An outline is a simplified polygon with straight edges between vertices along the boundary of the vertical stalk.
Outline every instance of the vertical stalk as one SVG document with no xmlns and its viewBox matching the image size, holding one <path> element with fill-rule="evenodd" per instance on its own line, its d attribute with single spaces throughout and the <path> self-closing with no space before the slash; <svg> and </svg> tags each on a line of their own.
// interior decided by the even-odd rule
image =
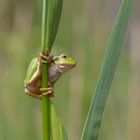
<svg viewBox="0 0 140 140">
<path fill-rule="evenodd" d="M 43 140 L 50 140 L 50 102 L 48 96 L 42 96 L 42 116 L 43 130 Z M 41 68 L 42 70 L 42 88 L 47 88 L 48 78 L 48 72 L 47 74 L 48 69 L 48 65 L 46 64 L 42 64 Z"/>
<path fill-rule="evenodd" d="M 42 118 L 43 134 L 43 140 L 50 140 L 50 110 L 49 112 L 50 108 L 50 105 L 48 96 L 42 96 Z M 47 12 L 47 8 L 46 3 L 47 5 L 47 0 L 43 0 L 43 4 L 42 19 L 42 24 L 41 39 L 41 53 L 44 54 L 46 49 L 47 50 L 48 50 L 48 46 L 46 45 L 45 47 L 46 42 L 45 44 L 46 40 L 45 42 L 46 36 L 46 27 L 47 29 L 46 25 L 47 27 L 46 21 L 47 23 L 47 15 L 46 17 Z M 41 87 L 43 88 L 47 88 L 48 84 L 48 64 L 44 63 L 42 64 L 41 65 L 42 76 Z"/>
<path fill-rule="evenodd" d="M 50 53 L 51 49 L 57 33 L 59 25 L 60 18 L 61 16 L 62 6 L 63 0 L 43 0 L 43 4 L 42 19 L 42 23 L 41 40 L 41 53 L 45 55 L 47 54 L 45 53 Z M 43 96 L 42 99 L 42 111 L 43 135 L 43 140 L 50 140 L 50 104 L 51 104 L 49 99 L 47 96 Z M 42 74 L 41 87 L 43 88 L 47 88 L 48 84 L 48 64 L 44 63 L 42 64 L 41 65 L 41 70 Z"/>
</svg>

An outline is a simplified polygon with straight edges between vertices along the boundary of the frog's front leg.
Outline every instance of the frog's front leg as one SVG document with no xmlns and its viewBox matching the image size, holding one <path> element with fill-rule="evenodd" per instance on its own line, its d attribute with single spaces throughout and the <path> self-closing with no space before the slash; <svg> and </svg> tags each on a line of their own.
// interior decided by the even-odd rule
<svg viewBox="0 0 140 140">
<path fill-rule="evenodd" d="M 53 60 L 53 55 L 49 54 L 43 55 L 45 54 L 40 53 L 40 59 L 42 63 L 51 63 Z"/>
</svg>

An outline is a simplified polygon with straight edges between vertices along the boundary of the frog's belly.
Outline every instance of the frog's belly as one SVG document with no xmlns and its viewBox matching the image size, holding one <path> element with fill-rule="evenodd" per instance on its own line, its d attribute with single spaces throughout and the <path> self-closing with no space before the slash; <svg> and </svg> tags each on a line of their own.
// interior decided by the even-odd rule
<svg viewBox="0 0 140 140">
<path fill-rule="evenodd" d="M 49 69 L 49 81 L 53 86 L 55 82 L 60 78 L 61 74 L 58 70 L 58 68 L 57 67 L 53 65 L 54 66 L 50 66 Z"/>
</svg>

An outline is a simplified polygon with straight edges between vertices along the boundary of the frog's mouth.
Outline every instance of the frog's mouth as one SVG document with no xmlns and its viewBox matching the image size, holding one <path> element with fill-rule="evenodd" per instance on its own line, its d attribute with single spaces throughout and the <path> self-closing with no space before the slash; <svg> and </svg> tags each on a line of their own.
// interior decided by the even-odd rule
<svg viewBox="0 0 140 140">
<path fill-rule="evenodd" d="M 74 67 L 76 65 L 65 64 L 61 64 L 57 66 L 60 68 L 63 73 L 66 72 Z"/>
</svg>

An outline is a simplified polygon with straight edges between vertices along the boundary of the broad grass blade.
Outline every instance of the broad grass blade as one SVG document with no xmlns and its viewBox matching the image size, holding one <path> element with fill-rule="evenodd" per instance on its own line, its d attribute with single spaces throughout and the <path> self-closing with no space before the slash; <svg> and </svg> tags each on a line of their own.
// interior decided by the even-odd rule
<svg viewBox="0 0 140 140">
<path fill-rule="evenodd" d="M 95 96 L 92 100 L 90 108 L 85 125 L 82 136 L 81 140 L 97 140 L 98 138 L 100 127 L 102 119 L 102 114 L 103 114 L 109 91 L 111 85 L 116 69 L 120 54 L 122 47 L 123 42 L 126 32 L 128 24 L 129 18 L 130 17 L 133 3 L 133 0 L 122 0 L 121 4 L 120 9 L 117 16 L 113 27 L 112 30 L 111 36 L 110 36 L 106 51 L 103 63 L 99 77 L 97 84 L 97 86 L 95 92 Z"/>
</svg>

